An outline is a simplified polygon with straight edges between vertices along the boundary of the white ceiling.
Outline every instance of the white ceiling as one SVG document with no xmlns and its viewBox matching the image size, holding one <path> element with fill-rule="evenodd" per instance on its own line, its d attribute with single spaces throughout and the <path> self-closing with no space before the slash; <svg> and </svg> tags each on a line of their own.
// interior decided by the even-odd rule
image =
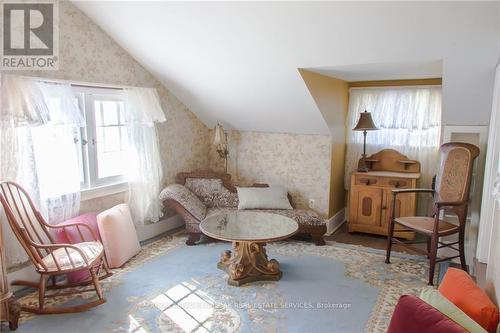
<svg viewBox="0 0 500 333">
<path fill-rule="evenodd" d="M 390 80 L 413 79 L 438 78 L 442 77 L 442 60 L 436 60 L 434 61 L 408 62 L 396 63 L 358 64 L 360 65 L 336 66 L 319 67 L 307 69 L 311 71 L 344 80 L 349 82 L 379 80 Z"/>
<path fill-rule="evenodd" d="M 444 77 L 450 74 L 449 87 L 462 89 L 466 79 L 475 80 L 475 71 L 467 70 L 467 66 L 490 66 L 491 52 L 484 52 L 492 43 L 497 51 L 499 11 L 498 3 L 380 2 L 200 2 L 96 2 L 74 2 L 78 7 L 160 80 L 206 124 L 212 127 L 218 120 L 235 129 L 260 131 L 327 134 L 328 129 L 297 69 L 304 68 L 331 75 L 335 74 L 349 80 L 395 79 L 425 77 L 435 77 L 442 69 L 436 64 L 443 59 Z M 397 65 L 358 66 L 342 68 L 354 64 L 380 64 L 384 63 L 403 64 Z M 458 100 L 458 106 L 467 105 Z"/>
</svg>

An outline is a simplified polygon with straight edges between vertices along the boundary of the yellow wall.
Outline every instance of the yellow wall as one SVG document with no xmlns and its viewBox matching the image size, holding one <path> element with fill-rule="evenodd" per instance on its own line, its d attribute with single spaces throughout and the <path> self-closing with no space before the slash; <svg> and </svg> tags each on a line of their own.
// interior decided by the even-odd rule
<svg viewBox="0 0 500 333">
<path fill-rule="evenodd" d="M 321 112 L 330 130 L 332 143 L 331 152 L 330 191 L 329 196 L 329 218 L 345 207 L 345 192 L 343 184 L 344 174 L 345 146 L 346 143 L 345 122 L 348 109 L 348 92 L 349 86 L 348 82 L 302 69 L 298 69 L 307 86 L 318 108 Z"/>
</svg>

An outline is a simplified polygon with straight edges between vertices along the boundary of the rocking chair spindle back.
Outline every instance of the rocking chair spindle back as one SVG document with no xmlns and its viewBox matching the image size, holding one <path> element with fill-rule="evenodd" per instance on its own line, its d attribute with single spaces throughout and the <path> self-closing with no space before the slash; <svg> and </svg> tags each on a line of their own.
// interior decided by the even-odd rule
<svg viewBox="0 0 500 333">
<path fill-rule="evenodd" d="M 39 292 L 39 308 L 29 307 L 23 307 L 24 311 L 39 313 L 64 313 L 79 312 L 106 302 L 100 285 L 99 280 L 112 275 L 107 266 L 102 245 L 90 227 L 84 224 L 77 223 L 60 226 L 47 223 L 32 201 L 26 190 L 16 183 L 11 181 L 0 181 L 0 202 L 4 209 L 7 220 L 13 232 L 35 267 L 36 271 L 41 275 L 39 284 L 28 281 L 13 281 L 12 285 L 20 285 L 38 288 Z M 59 289 L 84 285 L 93 284 L 94 288 L 82 291 L 69 292 L 64 294 L 79 293 L 89 291 L 95 291 L 98 296 L 97 300 L 78 305 L 65 307 L 44 307 L 44 298 L 58 295 L 45 295 L 46 281 L 50 276 L 53 284 L 46 289 Z M 59 229 L 76 228 L 77 232 L 82 242 L 74 244 L 60 244 L 55 241 L 49 229 Z M 55 277 L 71 272 L 88 268 L 91 276 L 91 280 L 73 284 L 67 283 L 58 285 Z M 86 230 L 93 237 L 93 241 L 85 241 L 82 230 Z M 100 274 L 101 268 L 104 270 L 104 274 Z"/>
</svg>

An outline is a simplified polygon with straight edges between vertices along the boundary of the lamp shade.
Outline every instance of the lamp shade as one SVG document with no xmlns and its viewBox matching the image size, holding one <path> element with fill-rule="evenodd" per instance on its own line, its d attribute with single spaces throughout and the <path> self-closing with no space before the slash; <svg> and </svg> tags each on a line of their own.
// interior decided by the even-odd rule
<svg viewBox="0 0 500 333">
<path fill-rule="evenodd" d="M 215 128 L 215 131 L 213 144 L 217 146 L 222 144 L 226 144 L 226 137 L 222 125 L 218 124 L 217 124 Z"/>
<path fill-rule="evenodd" d="M 360 112 L 360 117 L 357 124 L 353 129 L 355 131 L 361 131 L 378 130 L 378 129 L 374 123 L 370 112 L 365 111 L 361 113 Z"/>
</svg>

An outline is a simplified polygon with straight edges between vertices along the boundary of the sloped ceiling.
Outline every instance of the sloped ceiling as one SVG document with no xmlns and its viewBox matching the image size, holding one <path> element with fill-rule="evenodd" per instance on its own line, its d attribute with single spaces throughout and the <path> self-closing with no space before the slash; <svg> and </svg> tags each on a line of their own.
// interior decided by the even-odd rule
<svg viewBox="0 0 500 333">
<path fill-rule="evenodd" d="M 449 74 L 461 80 L 474 80 L 477 71 L 462 71 L 459 76 L 452 74 L 460 64 L 468 62 L 478 66 L 489 66 L 493 55 L 488 51 L 498 38 L 498 3 L 372 2 L 217 2 L 81 2 L 77 1 L 76 5 L 160 80 L 203 121 L 211 127 L 219 120 L 227 126 L 242 130 L 301 133 L 328 134 L 328 128 L 298 71 L 299 67 L 324 73 L 341 66 L 381 63 L 433 63 L 437 60 L 443 60 L 444 76 Z M 416 68 L 412 76 L 419 76 L 420 69 Z"/>
<path fill-rule="evenodd" d="M 389 63 L 363 64 L 343 66 L 331 66 L 311 68 L 310 71 L 324 75 L 334 77 L 348 82 L 382 80 L 394 80 L 438 78 L 442 77 L 442 60 L 436 60 L 434 61 L 406 62 L 402 63 Z"/>
</svg>

